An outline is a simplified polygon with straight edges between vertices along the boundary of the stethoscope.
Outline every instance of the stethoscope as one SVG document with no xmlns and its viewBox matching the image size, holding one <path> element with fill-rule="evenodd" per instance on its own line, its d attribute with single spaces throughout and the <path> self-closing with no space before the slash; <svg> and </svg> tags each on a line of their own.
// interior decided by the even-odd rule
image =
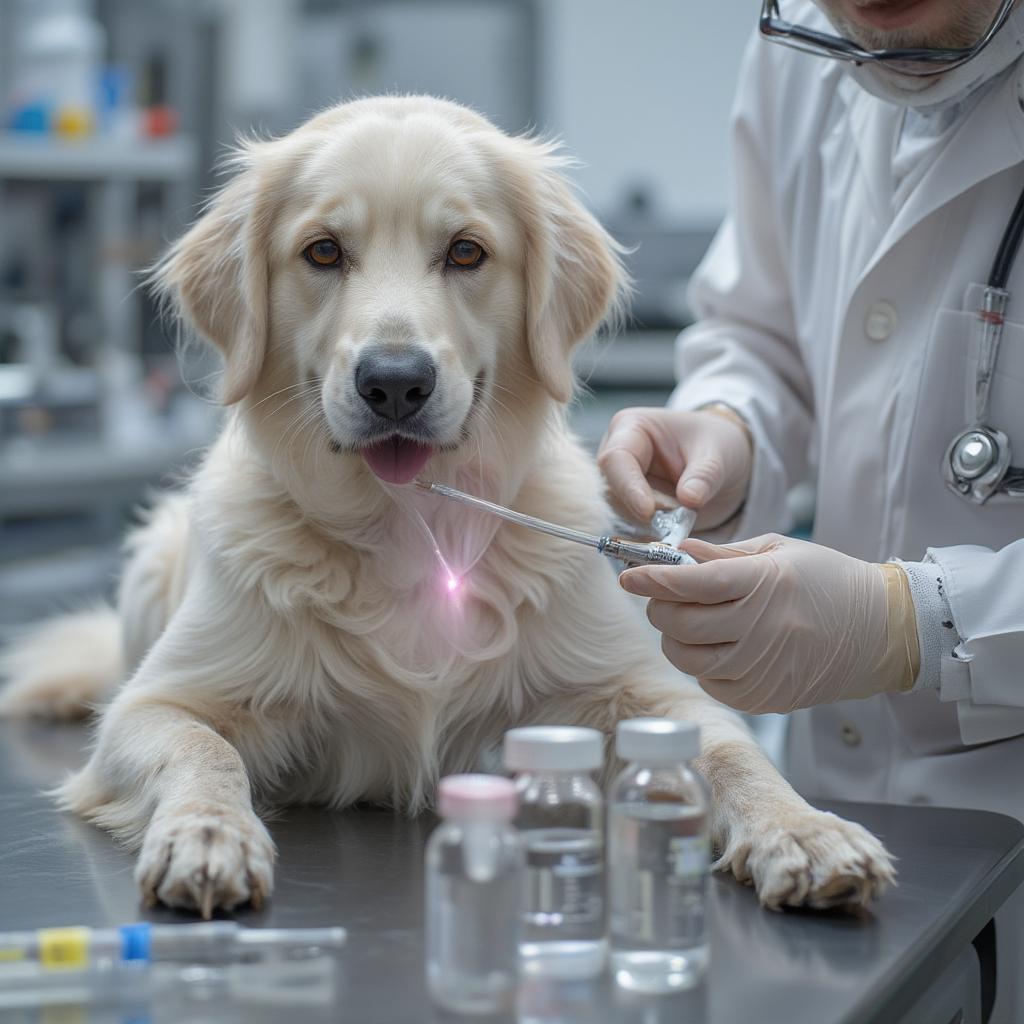
<svg viewBox="0 0 1024 1024">
<path fill-rule="evenodd" d="M 976 325 L 979 339 L 978 360 L 974 392 L 974 423 L 956 436 L 947 448 L 943 462 L 943 475 L 947 485 L 956 493 L 975 504 L 983 504 L 997 492 L 1013 498 L 1024 498 L 1024 468 L 1011 465 L 1011 443 L 1006 433 L 988 425 L 990 391 L 1002 337 L 1004 318 L 1010 295 L 1006 287 L 1024 232 L 1024 192 L 1021 193 L 1004 232 L 984 291 Z"/>
</svg>

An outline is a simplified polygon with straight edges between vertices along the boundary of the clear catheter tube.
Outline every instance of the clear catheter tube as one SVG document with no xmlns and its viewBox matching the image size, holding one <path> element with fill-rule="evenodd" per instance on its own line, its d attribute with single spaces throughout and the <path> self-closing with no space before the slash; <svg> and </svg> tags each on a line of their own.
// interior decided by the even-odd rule
<svg viewBox="0 0 1024 1024">
<path fill-rule="evenodd" d="M 569 541 L 593 547 L 599 552 L 632 564 L 694 564 L 694 560 L 687 554 L 663 543 L 641 543 L 608 536 L 599 536 L 551 523 L 545 520 L 518 512 L 437 482 L 416 481 L 417 487 L 494 515 L 513 523 Z"/>
</svg>

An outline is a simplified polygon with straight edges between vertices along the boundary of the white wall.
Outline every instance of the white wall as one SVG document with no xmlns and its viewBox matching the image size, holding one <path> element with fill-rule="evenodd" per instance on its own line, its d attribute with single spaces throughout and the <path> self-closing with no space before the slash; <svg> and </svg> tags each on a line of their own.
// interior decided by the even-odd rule
<svg viewBox="0 0 1024 1024">
<path fill-rule="evenodd" d="M 727 128 L 741 52 L 755 28 L 759 11 L 757 0 L 541 0 L 541 86 L 542 128 L 563 136 L 570 150 L 587 165 L 576 173 L 594 208 L 604 215 L 613 215 L 634 183 L 651 187 L 657 220 L 683 227 L 717 223 L 724 211 L 728 188 Z"/>
</svg>

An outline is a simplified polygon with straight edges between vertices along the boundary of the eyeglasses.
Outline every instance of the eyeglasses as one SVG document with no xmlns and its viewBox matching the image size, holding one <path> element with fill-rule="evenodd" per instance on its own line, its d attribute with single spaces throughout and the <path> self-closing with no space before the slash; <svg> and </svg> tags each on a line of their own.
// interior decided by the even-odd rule
<svg viewBox="0 0 1024 1024">
<path fill-rule="evenodd" d="M 1004 0 L 991 25 L 976 43 L 966 48 L 932 48 L 873 50 L 866 49 L 848 39 L 796 25 L 782 19 L 778 0 L 763 0 L 759 24 L 761 34 L 770 40 L 800 51 L 858 63 L 875 63 L 882 64 L 901 74 L 921 77 L 941 74 L 966 63 L 983 50 L 1005 23 L 1016 0 Z"/>
</svg>

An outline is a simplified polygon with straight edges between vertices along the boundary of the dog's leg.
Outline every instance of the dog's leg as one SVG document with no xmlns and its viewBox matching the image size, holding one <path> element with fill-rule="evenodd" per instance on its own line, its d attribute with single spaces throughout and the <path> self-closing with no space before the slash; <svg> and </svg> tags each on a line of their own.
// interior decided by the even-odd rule
<svg viewBox="0 0 1024 1024">
<path fill-rule="evenodd" d="M 267 830 L 252 809 L 249 778 L 238 751 L 209 724 L 192 713 L 152 695 L 124 690 L 105 713 L 96 747 L 88 764 L 59 788 L 58 795 L 62 807 L 76 811 L 141 850 L 135 874 L 146 902 L 198 910 L 207 919 L 215 908 L 230 909 L 249 900 L 257 907 L 271 891 L 274 848 Z"/>
<path fill-rule="evenodd" d="M 762 904 L 773 910 L 788 906 L 828 907 L 845 904 L 866 904 L 895 879 L 891 858 L 881 843 L 863 827 L 809 806 L 777 772 L 737 715 L 710 699 L 684 676 L 667 677 L 664 667 L 652 664 L 631 674 L 596 687 L 578 688 L 545 702 L 532 718 L 543 722 L 590 725 L 609 734 L 609 753 L 605 772 L 606 780 L 619 768 L 610 739 L 619 720 L 634 717 L 668 717 L 696 722 L 702 728 L 702 753 L 696 764 L 710 786 L 713 811 L 712 837 L 718 856 L 715 869 L 730 869 L 739 880 L 755 886 Z"/>
</svg>

